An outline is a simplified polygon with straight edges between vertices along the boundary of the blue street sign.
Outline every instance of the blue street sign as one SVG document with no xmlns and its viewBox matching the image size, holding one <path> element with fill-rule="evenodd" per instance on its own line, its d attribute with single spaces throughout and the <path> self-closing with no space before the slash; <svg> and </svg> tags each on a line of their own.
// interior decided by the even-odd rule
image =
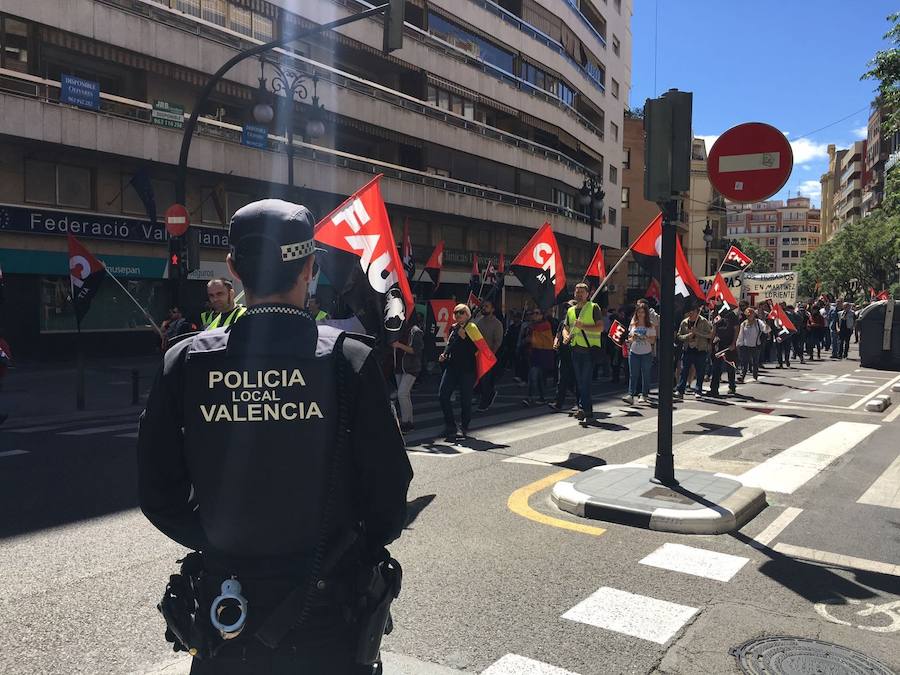
<svg viewBox="0 0 900 675">
<path fill-rule="evenodd" d="M 92 81 L 66 74 L 62 74 L 61 81 L 60 102 L 66 104 L 73 105 L 94 110 L 99 110 L 100 104 L 100 87 L 99 82 Z"/>
<path fill-rule="evenodd" d="M 242 144 L 251 147 L 265 149 L 268 147 L 268 129 L 264 126 L 248 124 L 242 128 Z"/>
</svg>

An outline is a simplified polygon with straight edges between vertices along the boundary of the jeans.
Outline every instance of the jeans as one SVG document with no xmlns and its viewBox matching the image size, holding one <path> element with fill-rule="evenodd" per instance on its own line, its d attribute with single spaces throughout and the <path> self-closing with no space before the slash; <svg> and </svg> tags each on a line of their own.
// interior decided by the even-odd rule
<svg viewBox="0 0 900 675">
<path fill-rule="evenodd" d="M 629 384 L 629 395 L 633 396 L 638 395 L 638 383 L 640 380 L 641 386 L 640 392 L 644 397 L 649 396 L 651 371 L 653 356 L 651 351 L 646 354 L 636 354 L 629 351 L 629 367 L 630 371 Z"/>
<path fill-rule="evenodd" d="M 411 390 L 416 380 L 417 375 L 406 373 L 396 375 L 398 385 L 397 388 L 398 402 L 400 410 L 400 421 L 404 423 L 413 423 L 413 410 L 411 396 Z"/>
<path fill-rule="evenodd" d="M 558 370 L 558 380 L 555 404 L 559 407 L 563 407 L 568 391 L 571 389 L 578 403 L 578 397 L 574 371 L 572 361 L 571 351 L 562 349 L 559 351 Z"/>
<path fill-rule="evenodd" d="M 777 357 L 779 366 L 784 365 L 790 368 L 790 354 L 792 345 L 790 336 L 784 338 L 781 342 L 776 342 Z"/>
<path fill-rule="evenodd" d="M 754 378 L 758 378 L 759 364 L 759 347 L 740 346 L 739 350 L 741 361 L 741 374 L 742 380 L 749 368 Z"/>
<path fill-rule="evenodd" d="M 849 353 L 850 338 L 852 334 L 852 330 L 848 330 L 839 332 L 839 356 L 842 358 L 847 358 Z"/>
<path fill-rule="evenodd" d="M 839 358 L 841 355 L 841 341 L 839 333 L 836 327 L 830 331 L 831 340 L 832 358 Z"/>
<path fill-rule="evenodd" d="M 793 349 L 794 357 L 802 362 L 804 361 L 804 353 L 806 341 L 806 333 L 798 331 L 792 337 Z"/>
<path fill-rule="evenodd" d="M 458 389 L 461 409 L 461 426 L 463 430 L 467 430 L 471 419 L 471 407 L 473 391 L 476 376 L 475 372 L 459 371 L 448 367 L 443 373 L 439 388 L 439 398 L 444 418 L 445 428 L 451 430 L 455 428 L 456 424 L 452 405 L 450 400 L 454 391 Z"/>
<path fill-rule="evenodd" d="M 729 391 L 734 392 L 736 389 L 736 378 L 735 367 L 726 362 L 724 358 L 714 358 L 712 364 L 710 388 L 711 393 L 718 394 L 723 369 L 727 372 Z"/>
<path fill-rule="evenodd" d="M 578 407 L 583 411 L 586 418 L 593 418 L 593 413 L 591 391 L 591 387 L 593 367 L 591 356 L 588 350 L 574 349 L 572 353 L 572 361 L 575 378 Z"/>
<path fill-rule="evenodd" d="M 532 365 L 529 369 L 528 374 L 528 398 L 532 400 L 536 396 L 543 402 L 545 398 L 545 383 L 546 375 L 544 371 L 541 367 Z"/>
<path fill-rule="evenodd" d="M 682 358 L 682 367 L 681 374 L 677 390 L 683 394 L 687 387 L 687 380 L 689 375 L 692 364 L 696 373 L 696 392 L 702 393 L 702 388 L 706 365 L 707 355 L 707 351 L 694 351 L 685 349 Z"/>
</svg>

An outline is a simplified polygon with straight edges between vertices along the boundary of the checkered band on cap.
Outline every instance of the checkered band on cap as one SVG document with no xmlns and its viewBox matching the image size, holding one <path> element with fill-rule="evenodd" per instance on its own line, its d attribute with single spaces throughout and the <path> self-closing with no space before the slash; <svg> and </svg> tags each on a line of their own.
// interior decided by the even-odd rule
<svg viewBox="0 0 900 675">
<path fill-rule="evenodd" d="M 303 258 L 312 254 L 315 249 L 315 244 L 314 240 L 306 240 L 308 241 L 294 243 L 280 246 L 282 257 L 282 261 L 287 262 Z"/>
</svg>

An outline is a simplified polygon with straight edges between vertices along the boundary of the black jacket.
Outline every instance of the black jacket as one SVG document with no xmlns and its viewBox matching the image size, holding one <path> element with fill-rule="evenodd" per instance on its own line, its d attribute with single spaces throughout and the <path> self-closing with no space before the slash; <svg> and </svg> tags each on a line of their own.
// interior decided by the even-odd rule
<svg viewBox="0 0 900 675">
<path fill-rule="evenodd" d="M 142 511 L 160 531 L 188 548 L 240 557 L 303 556 L 315 548 L 328 487 L 337 418 L 334 358 L 331 351 L 340 332 L 327 326 L 317 326 L 308 313 L 284 305 L 252 307 L 240 321 L 229 327 L 202 333 L 169 349 L 142 414 L 138 442 L 139 498 Z M 405 525 L 407 489 L 413 473 L 386 394 L 382 376 L 368 346 L 348 336 L 342 350 L 351 367 L 349 388 L 353 393 L 348 447 L 336 488 L 329 538 L 364 521 L 368 547 L 380 548 L 397 538 Z"/>
</svg>

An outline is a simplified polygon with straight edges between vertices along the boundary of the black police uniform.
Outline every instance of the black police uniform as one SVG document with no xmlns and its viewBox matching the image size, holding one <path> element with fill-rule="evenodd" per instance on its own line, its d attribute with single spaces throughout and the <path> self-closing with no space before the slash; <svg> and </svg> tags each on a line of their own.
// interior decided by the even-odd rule
<svg viewBox="0 0 900 675">
<path fill-rule="evenodd" d="M 208 608 L 223 579 L 236 576 L 248 601 L 247 622 L 239 637 L 225 641 L 213 636 L 214 657 L 195 659 L 191 673 L 358 673 L 354 661 L 359 625 L 349 608 L 354 603 L 354 581 L 404 529 L 407 490 L 412 474 L 402 437 L 386 396 L 382 375 L 369 346 L 335 329 L 317 325 L 307 311 L 288 305 L 252 305 L 239 323 L 198 334 L 168 350 L 142 415 L 138 444 L 140 506 L 150 521 L 172 540 L 201 553 L 204 577 L 197 623 L 213 634 Z M 272 648 L 263 645 L 256 633 L 289 595 L 309 582 L 314 557 L 334 553 L 327 584 L 313 592 L 303 620 Z M 339 402 L 336 347 L 344 357 L 347 433 L 345 457 L 335 465 Z"/>
</svg>

